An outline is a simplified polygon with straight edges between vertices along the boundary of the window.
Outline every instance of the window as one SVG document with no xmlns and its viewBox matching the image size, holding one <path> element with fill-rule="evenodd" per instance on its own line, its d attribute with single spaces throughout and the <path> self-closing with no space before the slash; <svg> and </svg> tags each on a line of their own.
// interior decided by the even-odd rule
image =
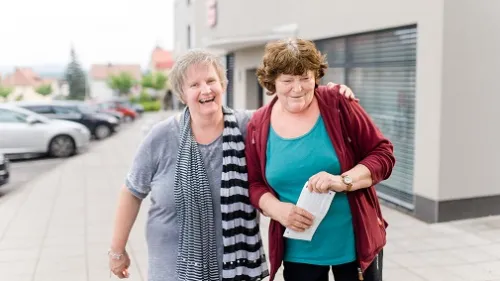
<svg viewBox="0 0 500 281">
<path fill-rule="evenodd" d="M 94 107 L 89 105 L 83 104 L 78 106 L 77 107 L 78 111 L 85 114 L 90 114 L 97 113 L 97 109 Z"/>
<path fill-rule="evenodd" d="M 9 110 L 4 109 L 0 109 L 0 123 L 25 123 L 26 121 L 27 115 L 25 114 Z"/>
<path fill-rule="evenodd" d="M 234 79 L 235 71 L 234 67 L 235 63 L 235 58 L 234 53 L 231 53 L 226 55 L 226 63 L 227 75 L 228 83 L 226 91 L 226 104 L 229 108 L 234 106 L 234 86 L 233 88 L 234 83 Z"/>
<path fill-rule="evenodd" d="M 68 114 L 78 113 L 77 109 L 76 109 L 72 107 L 55 106 L 53 107 L 55 114 L 61 115 Z"/>
<path fill-rule="evenodd" d="M 35 112 L 39 114 L 53 114 L 51 106 L 40 105 L 38 106 L 27 106 L 23 107 L 31 111 Z"/>
</svg>

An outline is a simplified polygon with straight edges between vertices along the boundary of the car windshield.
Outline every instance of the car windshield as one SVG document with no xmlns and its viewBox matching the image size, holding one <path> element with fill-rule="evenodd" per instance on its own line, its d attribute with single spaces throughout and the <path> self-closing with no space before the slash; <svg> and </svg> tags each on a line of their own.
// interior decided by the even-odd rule
<svg viewBox="0 0 500 281">
<path fill-rule="evenodd" d="M 88 114 L 92 114 L 97 112 L 97 109 L 94 107 L 89 105 L 83 104 L 79 105 L 78 104 L 78 109 L 79 109 L 81 113 Z"/>
</svg>

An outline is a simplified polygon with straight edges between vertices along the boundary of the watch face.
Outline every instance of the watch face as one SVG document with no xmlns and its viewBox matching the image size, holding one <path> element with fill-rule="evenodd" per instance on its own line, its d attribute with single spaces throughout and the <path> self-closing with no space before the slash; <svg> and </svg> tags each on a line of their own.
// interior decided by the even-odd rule
<svg viewBox="0 0 500 281">
<path fill-rule="evenodd" d="M 350 176 L 345 176 L 344 179 L 343 178 L 345 184 L 352 184 L 352 178 L 348 177 Z"/>
</svg>

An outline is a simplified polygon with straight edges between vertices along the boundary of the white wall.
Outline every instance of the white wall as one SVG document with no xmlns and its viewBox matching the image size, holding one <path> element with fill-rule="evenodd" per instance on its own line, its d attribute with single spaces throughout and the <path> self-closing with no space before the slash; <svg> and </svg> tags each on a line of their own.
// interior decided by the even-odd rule
<svg viewBox="0 0 500 281">
<path fill-rule="evenodd" d="M 184 52 L 188 49 L 187 43 L 188 41 L 187 26 L 191 25 L 192 32 L 196 30 L 195 24 L 193 20 L 194 16 L 194 6 L 202 3 L 205 1 L 199 1 L 191 0 L 191 5 L 187 6 L 187 0 L 175 0 L 174 5 L 174 48 L 173 53 L 174 57 L 178 56 Z"/>
<path fill-rule="evenodd" d="M 236 109 L 246 109 L 246 78 L 246 69 L 256 69 L 259 65 L 261 61 L 264 51 L 263 47 L 258 47 L 256 48 L 251 48 L 242 50 L 235 52 L 235 62 L 234 85 L 234 103 L 233 107 Z"/>
<path fill-rule="evenodd" d="M 106 99 L 113 97 L 114 94 L 112 89 L 110 89 L 105 81 L 104 81 L 95 80 L 90 82 L 90 91 L 91 89 L 90 95 L 92 98 L 97 100 Z"/>
<path fill-rule="evenodd" d="M 500 71 L 500 1 L 488 0 L 446 0 L 444 18 L 444 55 L 443 74 L 442 133 L 440 147 L 441 162 L 440 169 L 441 176 L 439 198 L 443 200 L 475 197 L 500 194 L 500 184 L 498 180 L 498 175 L 500 171 L 500 151 L 497 147 L 500 143 L 500 113 L 498 109 L 500 104 L 500 85 L 499 81 Z"/>
</svg>

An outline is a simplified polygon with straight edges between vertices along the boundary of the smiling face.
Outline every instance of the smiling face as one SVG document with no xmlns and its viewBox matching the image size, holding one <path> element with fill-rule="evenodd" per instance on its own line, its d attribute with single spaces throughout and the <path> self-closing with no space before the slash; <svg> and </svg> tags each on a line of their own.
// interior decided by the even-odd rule
<svg viewBox="0 0 500 281">
<path fill-rule="evenodd" d="M 188 106 L 191 113 L 203 116 L 207 116 L 218 113 L 222 107 L 222 97 L 224 90 L 219 76 L 215 68 L 212 64 L 200 63 L 189 66 L 186 72 L 186 75 L 182 87 L 182 97 L 187 106 Z"/>
<path fill-rule="evenodd" d="M 315 82 L 315 76 L 313 71 L 309 70 L 303 75 L 296 75 L 280 74 L 275 81 L 276 92 L 278 99 L 283 109 L 291 113 L 299 113 L 308 108 L 314 98 Z"/>
</svg>

